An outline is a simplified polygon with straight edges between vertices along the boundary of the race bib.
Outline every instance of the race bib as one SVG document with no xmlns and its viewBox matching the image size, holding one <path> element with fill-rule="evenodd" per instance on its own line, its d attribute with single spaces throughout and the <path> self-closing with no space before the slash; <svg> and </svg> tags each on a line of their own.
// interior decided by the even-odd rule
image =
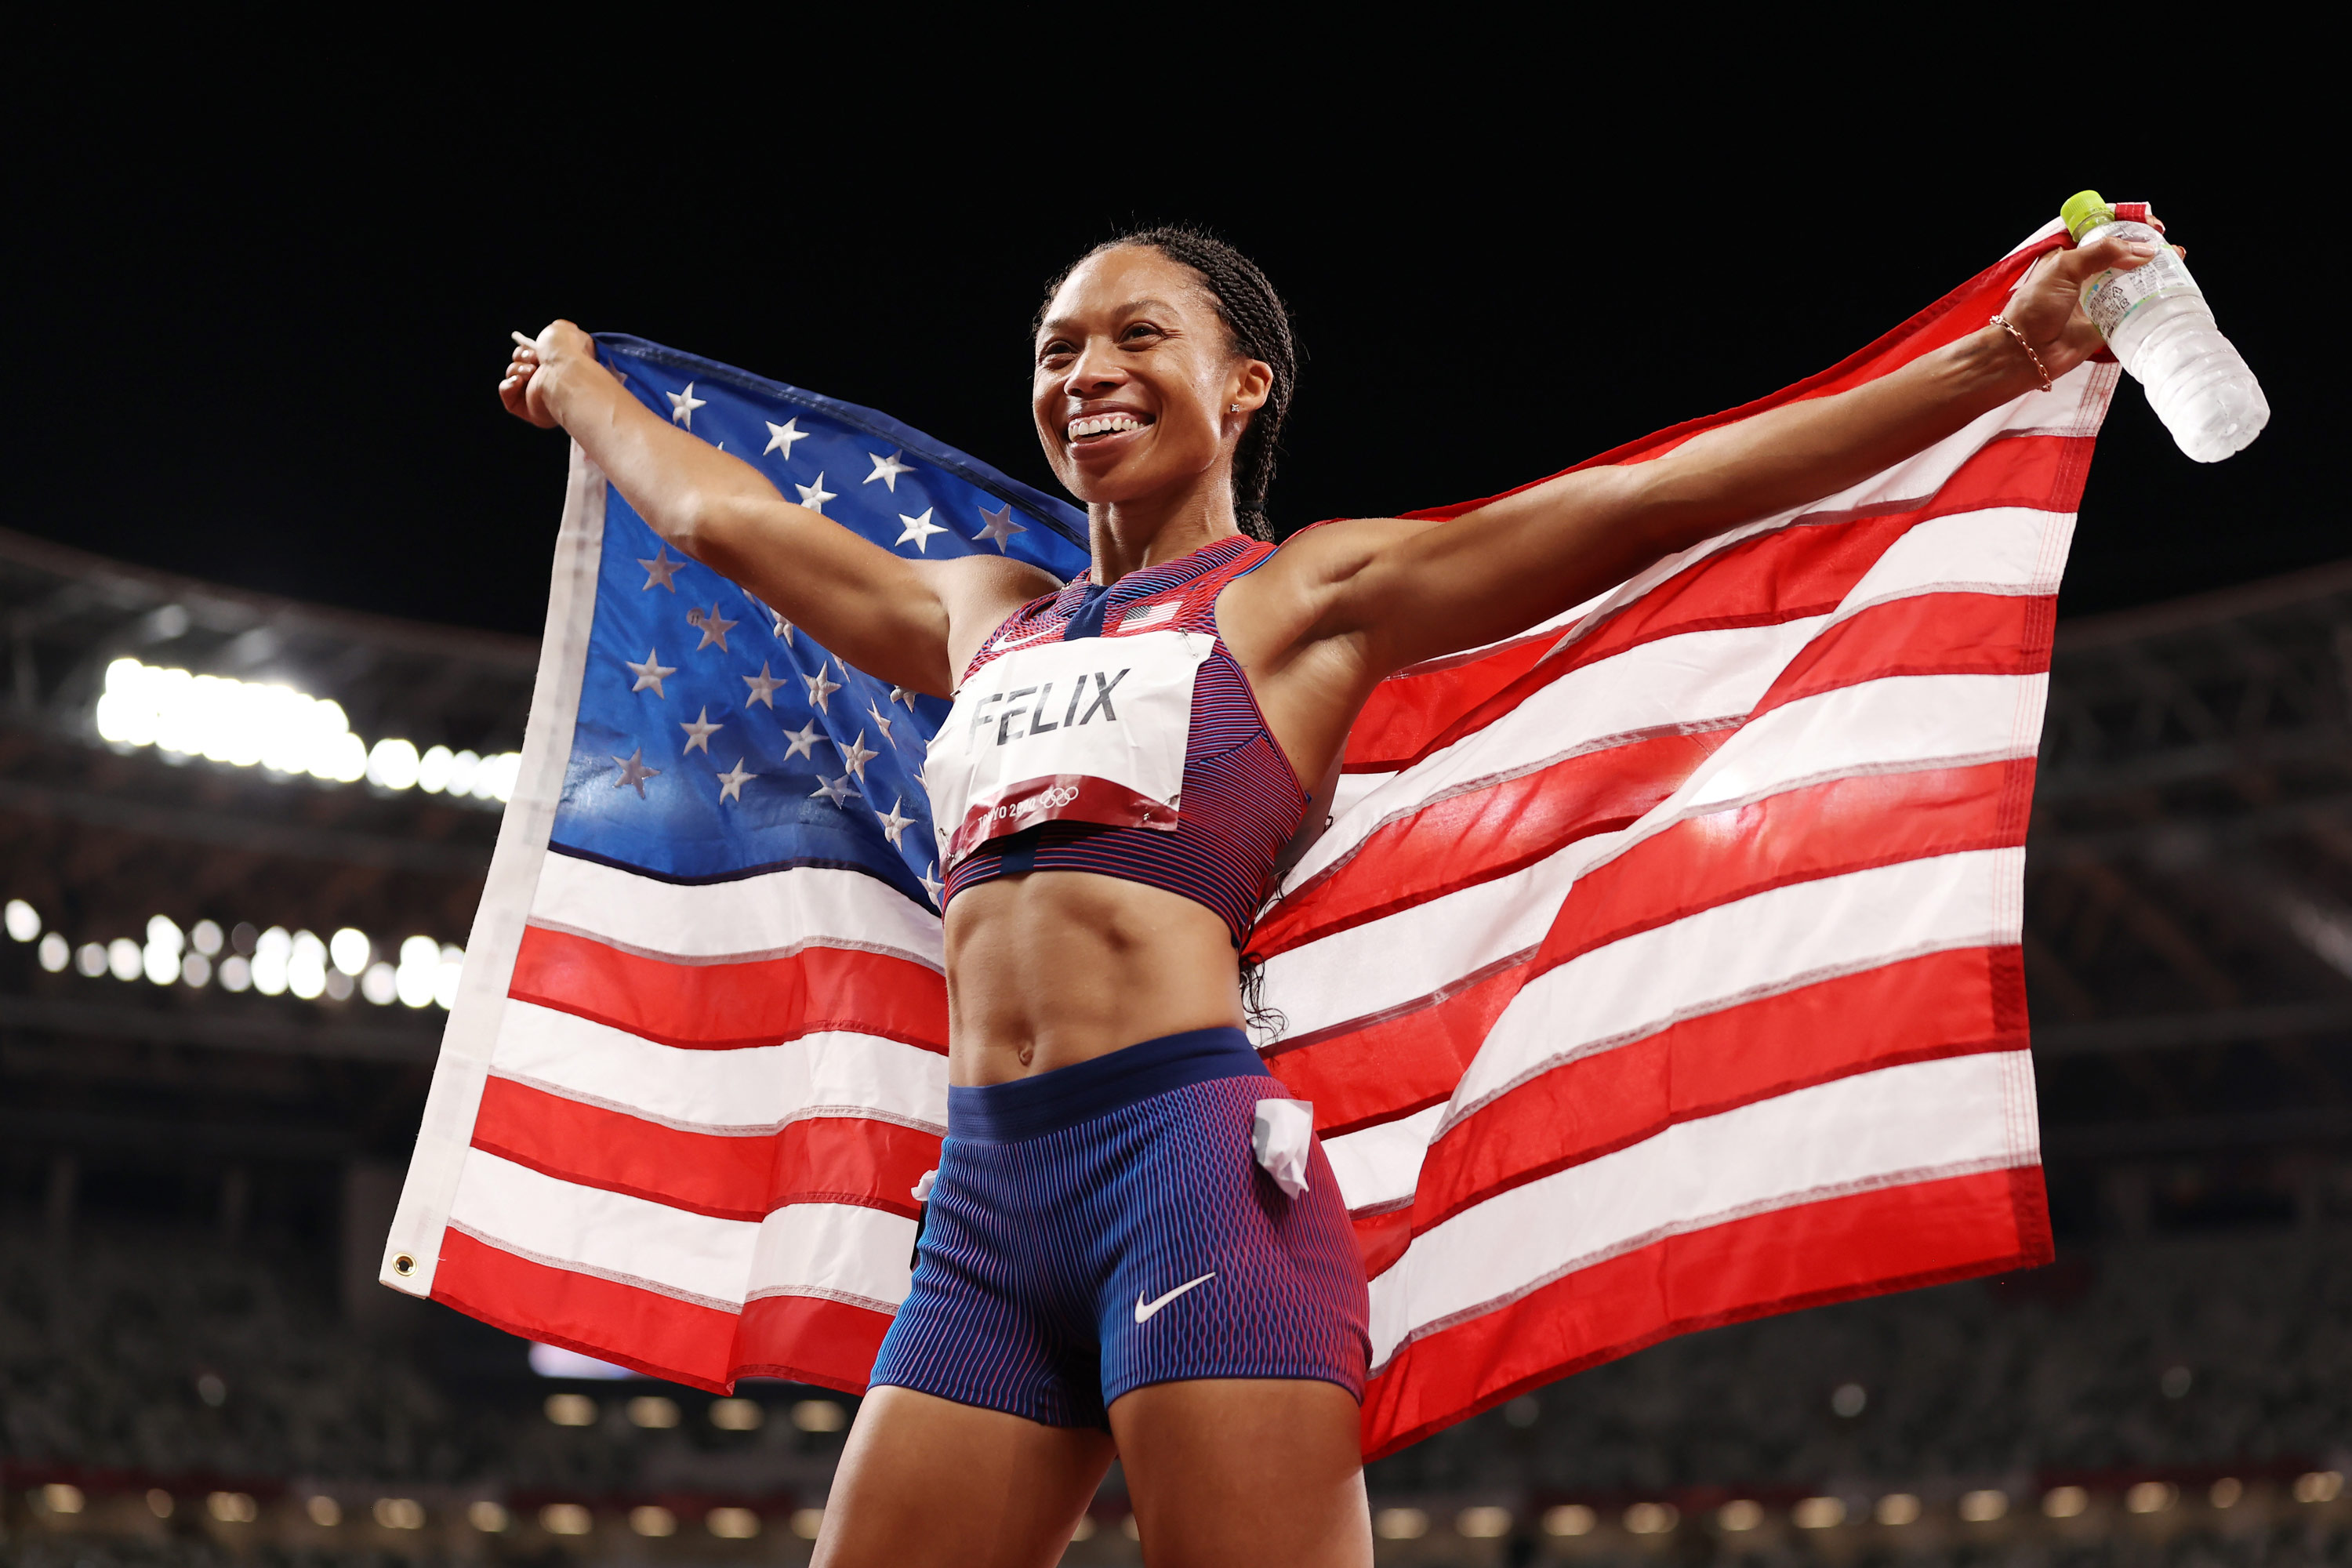
<svg viewBox="0 0 2352 1568">
<path fill-rule="evenodd" d="M 1178 824 L 1195 677 L 1215 645 L 1207 633 L 1165 631 L 1043 643 L 1007 653 L 982 668 L 957 694 L 950 714 L 930 744 L 925 773 L 944 871 L 983 842 L 1055 819 L 1172 831 Z"/>
</svg>

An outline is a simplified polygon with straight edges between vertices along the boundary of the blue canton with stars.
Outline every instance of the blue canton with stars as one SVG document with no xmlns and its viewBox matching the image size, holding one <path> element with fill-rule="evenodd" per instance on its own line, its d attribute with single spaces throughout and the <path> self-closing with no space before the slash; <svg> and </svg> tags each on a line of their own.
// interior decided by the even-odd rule
<svg viewBox="0 0 2352 1568">
<path fill-rule="evenodd" d="M 946 700 L 907 692 L 846 666 L 736 584 L 668 548 L 609 487 L 593 618 L 571 757 L 550 847 L 677 882 L 717 881 L 798 866 L 862 870 L 936 909 L 940 884 L 927 795 L 919 776 L 929 742 L 950 710 Z M 902 556 L 932 560 L 990 551 L 1032 563 L 1066 581 L 1087 568 L 1084 514 L 881 415 L 627 336 L 599 335 L 600 357 L 650 409 L 760 468 L 782 493 Z"/>
</svg>

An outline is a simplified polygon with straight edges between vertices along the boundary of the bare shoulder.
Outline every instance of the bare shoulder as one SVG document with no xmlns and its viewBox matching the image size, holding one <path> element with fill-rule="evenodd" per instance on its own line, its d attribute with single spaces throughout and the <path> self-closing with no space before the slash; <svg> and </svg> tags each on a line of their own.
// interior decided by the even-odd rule
<svg viewBox="0 0 2352 1568">
<path fill-rule="evenodd" d="M 1245 647 L 1261 658 L 1276 658 L 1305 642 L 1317 640 L 1339 629 L 1330 625 L 1330 612 L 1348 584 L 1388 550 L 1440 524 L 1429 520 L 1371 518 L 1321 522 L 1290 536 L 1261 567 L 1233 584 L 1220 605 L 1220 618 L 1227 639 L 1246 665 L 1255 662 L 1241 650 Z"/>
<path fill-rule="evenodd" d="M 946 612 L 950 668 L 959 676 L 998 626 L 1027 602 L 1061 588 L 1061 582 L 1041 567 L 1007 557 L 971 555 L 944 561 L 909 563 L 931 587 Z"/>
<path fill-rule="evenodd" d="M 1441 525 L 1428 519 L 1366 518 L 1335 521 L 1313 525 L 1287 538 L 1255 576 L 1298 586 L 1345 579 L 1390 546 Z"/>
</svg>

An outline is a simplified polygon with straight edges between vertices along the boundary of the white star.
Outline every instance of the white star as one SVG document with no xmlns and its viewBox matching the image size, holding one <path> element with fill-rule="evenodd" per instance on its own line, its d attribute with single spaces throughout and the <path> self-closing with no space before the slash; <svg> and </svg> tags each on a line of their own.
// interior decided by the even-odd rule
<svg viewBox="0 0 2352 1568">
<path fill-rule="evenodd" d="M 864 741 L 864 732 L 862 729 L 849 746 L 841 750 L 847 773 L 856 776 L 862 786 L 864 767 L 867 763 L 880 754 L 877 751 L 866 747 Z"/>
<path fill-rule="evenodd" d="M 649 590 L 657 584 L 675 595 L 676 590 L 671 577 L 687 563 L 683 560 L 672 560 L 667 558 L 665 545 L 657 547 L 656 557 L 649 560 L 640 558 L 637 563 L 647 571 L 648 576 L 641 591 Z"/>
<path fill-rule="evenodd" d="M 800 440 L 809 438 L 811 433 L 797 431 L 797 420 L 795 416 L 782 425 L 764 421 L 771 434 L 770 443 L 763 450 L 762 456 L 781 451 L 785 460 L 790 461 L 793 445 Z"/>
<path fill-rule="evenodd" d="M 890 700 L 895 703 L 902 703 L 911 710 L 915 708 L 914 694 L 901 686 L 893 686 L 890 694 Z"/>
<path fill-rule="evenodd" d="M 722 788 L 721 802 L 740 800 L 740 794 L 742 784 L 757 775 L 746 772 L 740 759 L 728 773 L 716 775 Z"/>
<path fill-rule="evenodd" d="M 755 702 L 762 703 L 773 710 L 772 691 L 787 682 L 783 678 L 770 677 L 768 661 L 763 661 L 762 669 L 757 677 L 740 677 L 751 689 L 745 705 L 747 709 Z"/>
<path fill-rule="evenodd" d="M 608 360 L 602 363 L 604 367 L 625 386 L 627 380 L 627 374 L 617 363 Z"/>
<path fill-rule="evenodd" d="M 850 787 L 846 774 L 827 781 L 820 775 L 818 786 L 809 798 L 827 797 L 836 807 L 843 807 L 846 798 L 856 796 L 857 792 Z"/>
<path fill-rule="evenodd" d="M 794 487 L 800 493 L 800 505 L 822 515 L 824 503 L 836 498 L 835 493 L 826 491 L 823 489 L 824 475 L 821 470 L 814 484 L 804 486 L 795 483 Z"/>
<path fill-rule="evenodd" d="M 723 653 L 729 651 L 725 634 L 740 623 L 720 616 L 719 604 L 715 601 L 711 609 L 698 619 L 690 618 L 702 633 L 702 641 L 698 646 L 697 651 L 709 647 L 715 642 Z"/>
<path fill-rule="evenodd" d="M 946 531 L 945 527 L 930 521 L 935 509 L 927 509 L 919 518 L 899 514 L 904 527 L 896 543 L 902 545 L 910 542 L 916 542 L 919 552 L 927 552 L 928 537 Z"/>
<path fill-rule="evenodd" d="M 890 730 L 892 721 L 889 717 L 880 714 L 877 705 L 869 700 L 868 714 L 879 727 L 886 743 L 893 743 Z"/>
<path fill-rule="evenodd" d="M 773 621 L 773 634 L 785 641 L 788 647 L 792 646 L 794 625 L 780 614 L 771 611 Z"/>
<path fill-rule="evenodd" d="M 625 664 L 637 677 L 631 691 L 639 693 L 650 687 L 658 698 L 667 698 L 662 683 L 665 678 L 675 672 L 675 667 L 662 667 L 657 662 L 657 649 L 649 650 L 648 659 L 642 664 L 625 660 Z"/>
<path fill-rule="evenodd" d="M 926 759 L 925 763 L 919 764 L 912 770 L 912 780 L 928 791 L 928 782 L 925 776 Z"/>
<path fill-rule="evenodd" d="M 886 488 L 895 495 L 895 479 L 901 474 L 913 471 L 912 466 L 900 462 L 898 450 L 887 457 L 869 453 L 874 470 L 861 482 L 870 483 L 879 479 L 886 483 Z"/>
<path fill-rule="evenodd" d="M 903 805 L 903 795 L 895 802 L 889 812 L 880 815 L 879 821 L 887 840 L 894 848 L 899 847 L 901 836 L 908 827 L 913 825 L 917 819 L 900 815 L 898 807 Z"/>
<path fill-rule="evenodd" d="M 684 426 L 690 431 L 692 415 L 695 410 L 706 405 L 707 401 L 694 397 L 694 384 L 690 382 L 683 393 L 667 394 L 673 405 L 672 418 L 674 423 Z"/>
<path fill-rule="evenodd" d="M 615 789 L 635 787 L 641 799 L 646 799 L 645 781 L 652 777 L 658 776 L 661 771 L 645 766 L 642 762 L 642 747 L 638 747 L 627 759 L 614 755 L 612 760 L 621 765 L 621 773 L 613 784 Z"/>
<path fill-rule="evenodd" d="M 699 749 L 709 757 L 709 737 L 723 727 L 721 723 L 714 723 L 708 721 L 708 712 L 706 705 L 698 714 L 697 721 L 682 723 L 679 727 L 687 731 L 689 738 L 684 748 L 685 753 Z"/>
<path fill-rule="evenodd" d="M 1013 521 L 1013 509 L 1008 502 L 999 511 L 991 512 L 982 508 L 982 515 L 985 521 L 983 527 L 973 538 L 975 542 L 993 542 L 1002 553 L 1005 552 L 1010 536 L 1027 531 L 1026 527 Z"/>
<path fill-rule="evenodd" d="M 813 746 L 824 735 L 813 718 L 802 731 L 782 732 L 788 742 L 787 761 L 795 756 L 809 756 L 813 761 Z"/>
<path fill-rule="evenodd" d="M 940 903 L 943 889 L 943 884 L 937 879 L 934 874 L 936 866 L 920 875 L 919 879 L 932 903 L 936 906 Z"/>
<path fill-rule="evenodd" d="M 843 689 L 841 685 L 830 679 L 822 664 L 815 673 L 803 678 L 809 689 L 808 700 L 818 711 L 830 713 L 827 703 L 830 693 Z"/>
</svg>

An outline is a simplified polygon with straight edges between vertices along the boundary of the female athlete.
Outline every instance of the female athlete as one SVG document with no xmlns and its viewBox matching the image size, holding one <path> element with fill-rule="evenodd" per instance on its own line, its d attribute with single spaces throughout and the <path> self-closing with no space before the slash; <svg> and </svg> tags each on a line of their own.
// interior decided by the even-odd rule
<svg viewBox="0 0 2352 1568">
<path fill-rule="evenodd" d="M 1033 415 L 1049 464 L 1090 515 L 1090 578 L 1066 586 L 1016 560 L 905 560 L 783 499 L 761 474 L 646 410 L 596 362 L 592 339 L 562 320 L 515 352 L 499 392 L 511 413 L 567 432 L 670 544 L 740 584 L 873 677 L 958 700 L 929 763 L 936 820 L 957 838 L 942 856 L 952 1103 L 911 1292 L 889 1332 L 832 1488 L 818 1564 L 1051 1564 L 1117 1455 L 1149 1561 L 1163 1565 L 1368 1563 L 1372 1551 L 1357 1433 L 1366 1352 L 1366 1285 L 1329 1167 L 1317 1150 L 1294 1197 L 1252 1155 L 1254 1107 L 1281 1094 L 1242 1034 L 1237 957 L 1286 844 L 1321 811 L 1351 722 L 1378 680 L 1412 664 L 1512 636 L 1719 531 L 1848 488 L 2081 362 L 2101 341 L 2076 304 L 2084 279 L 2147 258 L 2116 240 L 2044 258 L 1996 322 L 1860 388 L 1771 410 L 1641 464 L 1571 472 L 1444 522 L 1361 519 L 1309 529 L 1276 550 L 1263 508 L 1297 364 L 1284 307 L 1254 264 L 1205 234 L 1159 228 L 1102 245 L 1054 283 L 1034 334 Z M 1012 794 L 1024 745 L 1071 789 Z M 1133 771 L 1155 735 L 1164 754 L 1157 782 Z"/>
</svg>

